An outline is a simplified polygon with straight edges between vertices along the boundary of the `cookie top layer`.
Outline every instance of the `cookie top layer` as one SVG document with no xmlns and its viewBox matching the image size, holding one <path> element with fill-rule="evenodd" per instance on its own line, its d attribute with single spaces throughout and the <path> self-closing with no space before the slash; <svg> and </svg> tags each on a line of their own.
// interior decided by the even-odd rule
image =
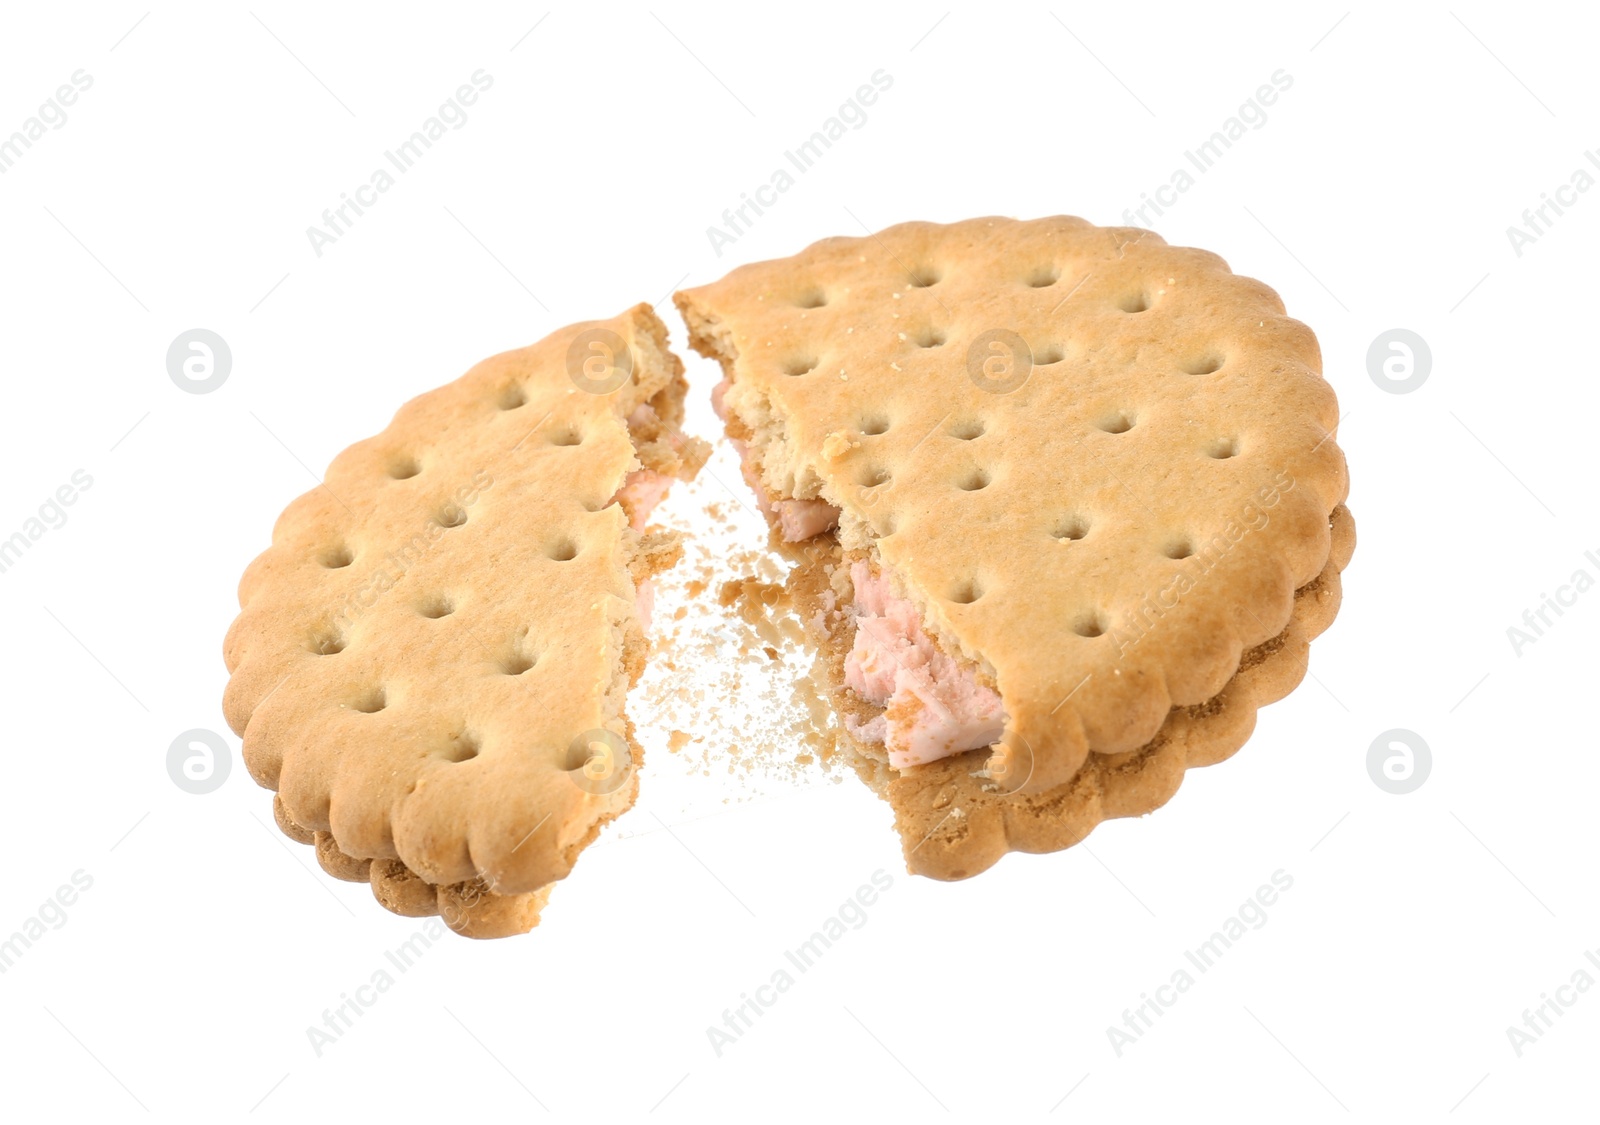
<svg viewBox="0 0 1600 1125">
<path fill-rule="evenodd" d="M 788 259 L 752 264 L 677 297 L 697 350 L 720 359 L 733 382 L 724 401 L 749 431 L 767 485 L 791 497 L 819 496 L 840 507 L 844 546 L 872 548 L 897 577 L 945 648 L 968 657 L 1001 692 L 1009 722 L 987 768 L 1003 789 L 1036 793 L 1070 780 L 1091 753 L 1124 754 L 1150 741 L 1172 709 L 1213 698 L 1238 668 L 1241 652 L 1279 634 L 1289 620 L 1296 589 L 1318 576 L 1329 558 L 1329 515 L 1348 492 L 1344 457 L 1331 436 L 1339 416 L 1312 331 L 1286 316 L 1278 295 L 1205 251 L 1169 246 L 1154 233 L 1058 217 L 1028 222 L 988 217 L 954 224 L 906 223 L 865 238 L 829 238 Z"/>
<path fill-rule="evenodd" d="M 277 791 L 293 823 L 330 834 L 347 857 L 396 859 L 431 884 L 482 878 L 498 895 L 529 892 L 565 875 L 598 826 L 632 804 L 638 782 L 628 767 L 624 651 L 642 647 L 631 569 L 640 541 L 614 497 L 638 461 L 626 417 L 681 378 L 682 365 L 666 348 L 666 329 L 645 304 L 617 317 L 563 328 L 533 346 L 489 358 L 455 381 L 403 405 L 387 429 L 336 456 L 321 486 L 293 501 L 275 525 L 271 546 L 248 567 L 239 586 L 241 611 L 227 635 L 225 713 L 256 781 Z M 616 774 L 597 778 L 588 734 L 614 748 Z"/>
</svg>

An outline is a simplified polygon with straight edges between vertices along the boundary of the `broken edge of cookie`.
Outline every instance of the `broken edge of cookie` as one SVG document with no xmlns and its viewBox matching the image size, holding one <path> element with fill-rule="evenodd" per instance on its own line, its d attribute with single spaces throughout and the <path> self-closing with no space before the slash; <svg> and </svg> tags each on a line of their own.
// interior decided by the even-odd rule
<svg viewBox="0 0 1600 1125">
<path fill-rule="evenodd" d="M 610 423 L 625 431 L 634 452 L 633 463 L 616 487 L 610 502 L 621 509 L 628 523 L 621 536 L 622 557 L 633 587 L 632 612 L 620 612 L 617 657 L 603 705 L 606 731 L 621 732 L 632 761 L 617 763 L 609 749 L 590 744 L 588 759 L 571 763 L 574 777 L 593 767 L 601 772 L 625 770 L 620 789 L 608 778 L 600 781 L 606 799 L 596 800 L 586 826 L 560 850 L 558 879 L 607 823 L 631 807 L 636 796 L 642 751 L 625 708 L 626 695 L 645 669 L 654 577 L 682 559 L 681 535 L 649 527 L 650 514 L 676 480 L 691 480 L 710 455 L 708 444 L 681 431 L 687 385 L 682 362 L 668 347 L 666 326 L 642 303 L 616 320 L 575 325 L 554 334 L 566 339 L 598 326 L 615 343 L 611 328 L 625 326 L 627 378 L 617 386 L 585 384 L 584 355 L 569 352 L 568 365 L 577 388 L 611 400 Z M 312 846 L 325 872 L 343 880 L 368 882 L 378 903 L 403 917 L 439 916 L 453 931 L 474 938 L 492 938 L 524 933 L 536 926 L 554 883 L 507 890 L 505 881 L 482 869 L 472 878 L 430 882 L 395 854 L 392 839 L 387 854 L 352 855 L 336 838 L 329 823 L 302 824 L 275 792 L 273 806 L 275 823 L 289 838 Z M 245 760 L 255 780 L 276 791 L 283 753 L 252 738 L 251 718 L 272 693 L 262 677 L 234 676 L 223 704 L 228 723 L 245 741 Z M 238 672 L 248 643 L 241 628 L 257 559 L 240 584 L 241 613 L 224 647 L 229 672 Z M 465 384 L 491 365 L 516 369 L 540 344 L 481 363 L 456 383 Z M 600 358 L 617 367 L 602 341 Z"/>
<path fill-rule="evenodd" d="M 1220 692 L 1200 704 L 1173 708 L 1153 739 L 1137 750 L 1115 755 L 1092 753 L 1070 781 L 1037 793 L 1014 793 L 992 782 L 988 769 L 989 748 L 975 748 L 909 769 L 892 768 L 881 744 L 855 736 L 874 712 L 850 686 L 846 666 L 856 638 L 850 563 L 834 538 L 823 536 L 791 554 L 798 560 L 786 587 L 791 604 L 804 622 L 815 651 L 814 677 L 842 722 L 831 735 L 863 782 L 890 805 L 909 872 L 943 880 L 959 880 L 981 873 L 1010 852 L 1049 853 L 1076 845 L 1104 820 L 1142 816 L 1162 806 L 1177 793 L 1187 769 L 1221 763 L 1242 747 L 1253 731 L 1258 709 L 1287 696 L 1307 674 L 1310 642 L 1331 624 L 1342 599 L 1341 572 L 1354 552 L 1355 528 L 1348 509 L 1341 505 L 1329 516 L 1333 549 L 1323 573 L 1297 591 L 1290 621 L 1280 634 L 1244 652 L 1236 672 Z"/>
</svg>

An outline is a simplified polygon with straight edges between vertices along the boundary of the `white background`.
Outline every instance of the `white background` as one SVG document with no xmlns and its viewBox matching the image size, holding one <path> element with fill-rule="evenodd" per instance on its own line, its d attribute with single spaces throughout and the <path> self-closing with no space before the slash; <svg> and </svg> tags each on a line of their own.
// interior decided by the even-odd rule
<svg viewBox="0 0 1600 1125">
<path fill-rule="evenodd" d="M 5 610 L 6 772 L 0 786 L 0 938 L 21 926 L 80 868 L 94 884 L 0 979 L 0 1067 L 9 1114 L 90 1119 L 557 1118 L 1058 1118 L 1504 1121 L 1592 1108 L 1600 994 L 1586 993 L 1519 1058 L 1506 1033 L 1600 948 L 1594 881 L 1596 761 L 1590 714 L 1600 593 L 1589 592 L 1519 655 L 1506 631 L 1600 550 L 1593 498 L 1595 244 L 1600 191 L 1591 191 L 1518 257 L 1505 231 L 1600 149 L 1589 16 L 1573 8 L 1298 5 L 897 8 L 856 3 L 634 8 L 506 6 L 466 14 L 266 1 L 261 6 L 15 5 L 0 28 L 0 135 L 18 127 L 79 68 L 94 85 L 0 180 L 0 353 L 5 383 L 0 539 L 17 530 L 79 468 L 94 484 L 0 581 Z M 569 322 L 662 301 L 675 286 L 711 281 L 734 265 L 904 220 L 1069 213 L 1113 225 L 1280 68 L 1293 87 L 1154 227 L 1171 243 L 1207 247 L 1272 285 L 1316 332 L 1341 406 L 1359 540 L 1337 623 L 1314 647 L 1310 676 L 1230 762 L 1191 775 L 1172 804 L 1143 820 L 1109 823 L 1068 853 L 1009 857 L 984 876 L 952 886 L 905 876 L 888 809 L 852 778 L 762 764 L 698 771 L 665 750 L 665 718 L 641 713 L 649 755 L 640 805 L 582 860 L 530 936 L 498 942 L 440 941 L 320 1058 L 305 1033 L 415 931 L 277 834 L 219 713 L 236 581 L 282 510 L 346 444 L 381 429 L 401 401 Z M 480 67 L 495 83 L 454 130 L 319 259 L 304 233 Z M 719 1058 L 705 1034 L 879 868 L 895 881 L 867 918 Z M 717 257 L 705 232 L 880 68 L 894 86 L 748 234 Z M 1119 1057 L 1106 1034 L 1279 868 L 1294 885 L 1240 943 Z M 234 773 L 215 794 L 190 796 L 167 778 L 168 743 L 195 726 L 226 733 Z M 221 333 L 235 362 L 221 390 L 193 396 L 167 377 L 168 343 L 195 326 Z M 1431 344 L 1432 376 L 1413 394 L 1386 393 L 1367 374 L 1368 344 L 1395 326 Z M 1397 726 L 1427 740 L 1433 771 L 1409 796 L 1384 793 L 1367 774 L 1368 745 Z M 665 523 L 690 527 L 724 493 L 709 477 L 662 509 Z M 710 436 L 711 364 L 691 357 L 695 430 Z M 796 667 L 730 692 L 758 710 Z M 705 722 L 738 733 L 738 699 Z M 737 484 L 724 451 L 711 471 Z"/>
</svg>

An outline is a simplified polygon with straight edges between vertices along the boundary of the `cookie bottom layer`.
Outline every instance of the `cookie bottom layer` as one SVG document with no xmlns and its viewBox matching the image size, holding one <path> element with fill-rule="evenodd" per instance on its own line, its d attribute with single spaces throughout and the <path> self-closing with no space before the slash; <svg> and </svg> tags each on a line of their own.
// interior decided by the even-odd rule
<svg viewBox="0 0 1600 1125">
<path fill-rule="evenodd" d="M 1174 708 L 1153 739 L 1138 750 L 1116 755 L 1093 754 L 1071 781 L 1040 793 L 1013 795 L 992 782 L 984 769 L 989 750 L 976 750 L 901 771 L 890 768 L 883 746 L 857 741 L 841 725 L 830 735 L 864 781 L 891 805 L 909 872 L 946 880 L 964 879 L 987 869 L 1009 851 L 1042 853 L 1064 849 L 1082 841 L 1101 820 L 1142 815 L 1162 806 L 1175 794 L 1187 769 L 1221 762 L 1238 750 L 1253 732 L 1257 710 L 1288 695 L 1306 675 L 1310 641 L 1331 624 L 1341 600 L 1340 574 L 1354 552 L 1355 532 L 1351 515 L 1342 504 L 1330 514 L 1331 554 L 1321 574 L 1297 590 L 1290 622 L 1279 635 L 1243 653 L 1237 672 L 1217 695 L 1198 705 Z M 830 536 L 787 552 L 798 560 L 788 582 L 791 598 L 817 647 L 816 678 L 838 714 L 872 715 L 845 685 L 844 662 L 854 640 L 853 628 L 818 629 L 833 606 L 832 571 L 845 564 L 841 548 Z"/>
<path fill-rule="evenodd" d="M 319 865 L 332 877 L 351 882 L 368 882 L 378 902 L 393 913 L 407 917 L 440 916 L 449 928 L 467 937 L 492 938 L 523 934 L 536 926 L 552 886 L 524 894 L 504 895 L 494 894 L 482 879 L 441 886 L 427 883 L 398 860 L 354 858 L 342 852 L 330 833 L 310 830 L 294 822 L 286 812 L 280 798 L 273 796 L 274 819 L 285 835 L 300 843 L 313 845 Z"/>
</svg>

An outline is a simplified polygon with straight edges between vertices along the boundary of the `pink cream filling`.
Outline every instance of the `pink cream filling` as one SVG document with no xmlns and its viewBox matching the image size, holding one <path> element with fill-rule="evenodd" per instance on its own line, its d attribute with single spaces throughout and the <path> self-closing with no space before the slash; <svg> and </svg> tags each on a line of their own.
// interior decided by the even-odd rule
<svg viewBox="0 0 1600 1125">
<path fill-rule="evenodd" d="M 636 587 L 636 612 L 643 632 L 648 634 L 651 626 L 655 591 L 653 580 L 646 578 L 638 583 Z"/>
<path fill-rule="evenodd" d="M 630 525 L 635 532 L 643 532 L 652 511 L 667 493 L 674 478 L 646 469 L 631 472 L 612 502 L 626 502 L 625 510 L 631 512 Z M 643 632 L 649 633 L 654 601 L 654 582 L 648 578 L 636 583 L 636 610 Z"/>
<path fill-rule="evenodd" d="M 742 474 L 756 496 L 761 510 L 773 516 L 778 522 L 780 534 L 785 542 L 802 542 L 838 526 L 839 509 L 822 499 L 772 499 L 752 463 L 747 443 L 731 438 L 739 457 Z M 724 399 L 731 382 L 725 378 L 712 391 L 712 405 L 719 418 L 726 419 Z"/>
<path fill-rule="evenodd" d="M 801 542 L 834 528 L 838 524 L 839 509 L 825 500 L 817 499 L 785 499 L 773 500 L 753 467 L 747 443 L 731 438 L 739 455 L 742 473 L 755 495 L 762 510 L 773 515 L 778 523 L 780 534 L 785 542 Z"/>
<path fill-rule="evenodd" d="M 667 494 L 675 478 L 649 469 L 640 469 L 629 473 L 613 500 L 624 504 L 626 511 L 630 512 L 630 525 L 634 531 L 643 532 L 654 509 Z"/>
<path fill-rule="evenodd" d="M 885 743 L 892 768 L 903 769 L 994 744 L 1003 735 L 1005 719 L 1000 695 L 978 683 L 974 671 L 943 653 L 925 632 L 914 604 L 894 595 L 887 577 L 873 574 L 868 564 L 861 560 L 852 564 L 857 630 L 845 667 L 846 684 L 868 702 L 887 710 L 864 723 L 852 715 L 845 716 L 848 731 L 860 741 Z M 821 499 L 772 499 L 753 464 L 746 442 L 733 440 L 743 474 L 763 511 L 774 515 L 785 542 L 801 542 L 838 526 L 839 509 Z M 712 404 L 718 417 L 726 419 L 724 400 L 731 383 L 726 378 L 712 391 Z"/>
<path fill-rule="evenodd" d="M 630 525 L 635 531 L 643 532 L 654 509 L 665 497 L 675 478 L 646 468 L 641 468 L 628 474 L 622 486 L 613 498 L 612 503 L 622 502 L 630 513 Z M 657 421 L 657 415 L 649 403 L 640 403 L 627 419 L 629 426 L 643 426 Z M 682 435 L 674 433 L 665 438 L 674 449 L 682 449 Z"/>
<path fill-rule="evenodd" d="M 868 702 L 887 710 L 866 723 L 847 715 L 847 728 L 858 740 L 885 744 L 892 768 L 903 769 L 969 750 L 992 746 L 1003 734 L 1005 720 L 1000 695 L 978 683 L 975 672 L 941 651 L 925 631 L 914 604 L 894 594 L 886 575 L 874 575 L 865 560 L 852 564 L 857 629 L 853 646 L 845 661 L 846 684 Z"/>
<path fill-rule="evenodd" d="M 785 542 L 801 542 L 831 529 L 838 524 L 839 509 L 822 499 L 772 499 L 753 466 L 747 443 L 731 438 L 740 457 L 741 471 L 763 511 L 772 514 L 778 523 L 780 533 Z"/>
<path fill-rule="evenodd" d="M 801 542 L 830 530 L 838 524 L 839 509 L 821 499 L 793 500 L 777 500 L 774 505 L 779 523 L 780 532 L 785 542 Z"/>
<path fill-rule="evenodd" d="M 676 478 L 648 469 L 642 468 L 629 473 L 622 486 L 613 498 L 612 503 L 622 503 L 629 516 L 631 529 L 643 533 L 654 509 L 666 496 Z M 636 584 L 636 612 L 643 631 L 648 634 L 651 625 L 655 592 L 653 581 L 647 578 Z M 629 418 L 630 425 L 641 425 L 656 419 L 655 411 L 647 404 L 640 404 Z"/>
</svg>

